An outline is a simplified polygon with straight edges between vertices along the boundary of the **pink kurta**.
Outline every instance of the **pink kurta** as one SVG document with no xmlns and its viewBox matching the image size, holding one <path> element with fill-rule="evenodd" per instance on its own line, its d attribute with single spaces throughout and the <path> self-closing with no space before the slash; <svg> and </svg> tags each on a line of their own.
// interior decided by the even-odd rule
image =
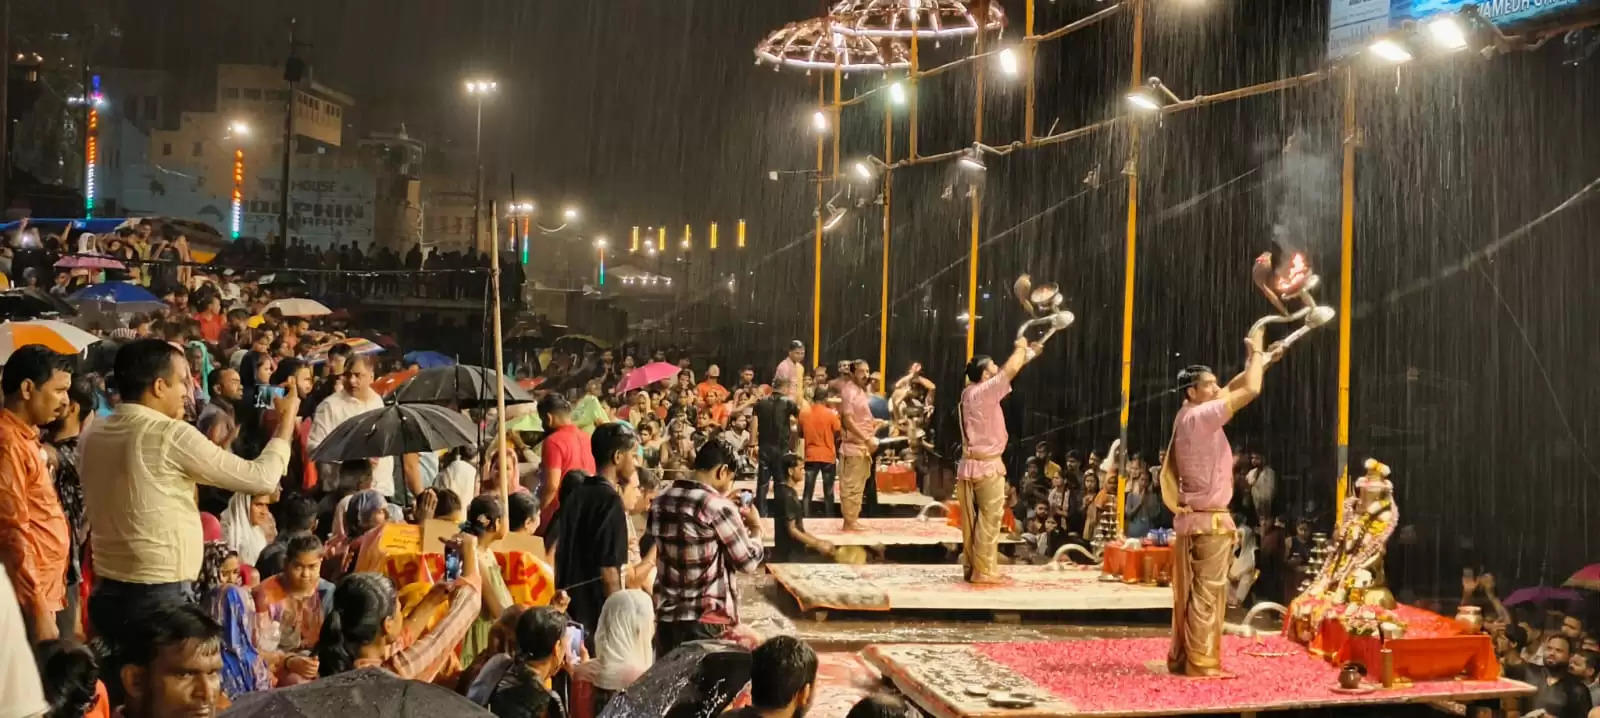
<svg viewBox="0 0 1600 718">
<path fill-rule="evenodd" d="M 852 380 L 841 388 L 841 418 L 850 422 L 869 437 L 873 435 L 874 421 L 871 411 L 869 397 L 866 391 Z M 871 456 L 873 450 L 869 444 L 864 443 L 848 430 L 842 434 L 842 441 L 839 454 L 845 457 L 864 457 Z"/>
<path fill-rule="evenodd" d="M 1174 422 L 1172 447 L 1175 457 L 1168 457 L 1175 462 L 1182 504 L 1195 512 L 1174 517 L 1174 529 L 1181 534 L 1231 532 L 1236 528 L 1227 510 L 1233 494 L 1232 471 L 1234 458 L 1223 428 L 1232 415 L 1223 399 L 1219 399 L 1199 404 L 1186 402 L 1179 411 Z"/>
<path fill-rule="evenodd" d="M 957 480 L 966 480 L 986 477 L 1006 472 L 1001 458 L 1008 442 L 1008 434 L 1000 401 L 1011 392 L 1010 379 L 1002 372 L 989 379 L 966 387 L 961 394 L 961 418 L 965 445 L 963 455 L 957 466 Z"/>
</svg>

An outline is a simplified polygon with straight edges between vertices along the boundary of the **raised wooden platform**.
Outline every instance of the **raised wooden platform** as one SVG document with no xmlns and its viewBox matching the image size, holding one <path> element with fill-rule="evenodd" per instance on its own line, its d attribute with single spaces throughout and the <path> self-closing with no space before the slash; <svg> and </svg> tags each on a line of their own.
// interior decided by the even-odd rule
<svg viewBox="0 0 1600 718">
<path fill-rule="evenodd" d="M 1197 679 L 1171 675 L 1165 669 L 1167 638 L 1112 639 L 978 644 L 874 644 L 862 654 L 925 712 L 937 718 L 1061 718 L 1083 716 L 1154 716 L 1235 713 L 1250 716 L 1261 712 L 1337 707 L 1492 700 L 1515 709 L 1515 698 L 1532 693 L 1534 688 L 1514 680 L 1449 680 L 1425 682 L 1388 689 L 1376 686 L 1361 694 L 1336 691 L 1338 670 L 1277 635 L 1258 640 L 1225 636 L 1223 668 L 1241 677 L 1229 679 Z M 985 693 L 1014 692 L 1031 697 L 1035 704 L 1025 708 L 1005 708 L 992 705 Z"/>
<path fill-rule="evenodd" d="M 867 530 L 846 532 L 842 529 L 843 519 L 810 517 L 803 520 L 806 532 L 837 546 L 881 546 L 946 545 L 959 547 L 963 542 L 960 528 L 948 525 L 943 517 L 925 521 L 915 518 L 868 518 L 860 520 Z M 773 518 L 763 518 L 763 538 L 765 545 L 773 547 L 775 531 Z M 1016 539 L 1002 536 L 1000 542 L 1004 544 L 1017 543 Z"/>
<path fill-rule="evenodd" d="M 818 654 L 818 670 L 813 695 L 813 702 L 807 713 L 808 718 L 844 718 L 857 701 L 883 687 L 883 681 L 880 672 L 856 652 L 823 652 Z"/>
<path fill-rule="evenodd" d="M 880 491 L 877 495 L 877 502 L 883 506 L 918 510 L 930 503 L 936 503 L 933 498 L 918 492 L 901 492 L 893 493 Z M 742 490 L 756 491 L 756 481 L 745 480 L 734 482 L 732 491 L 736 493 Z M 820 493 L 821 489 L 817 488 L 815 492 Z"/>
<path fill-rule="evenodd" d="M 770 564 L 768 570 L 784 589 L 794 596 L 802 611 L 979 611 L 1000 614 L 1020 614 L 1024 612 L 1071 612 L 1117 610 L 1171 610 L 1171 589 L 1098 581 L 1098 570 L 1086 569 L 1055 570 L 1044 566 L 1003 566 L 1003 573 L 1012 580 L 1002 585 L 975 585 L 964 582 L 960 565 L 836 564 Z"/>
</svg>

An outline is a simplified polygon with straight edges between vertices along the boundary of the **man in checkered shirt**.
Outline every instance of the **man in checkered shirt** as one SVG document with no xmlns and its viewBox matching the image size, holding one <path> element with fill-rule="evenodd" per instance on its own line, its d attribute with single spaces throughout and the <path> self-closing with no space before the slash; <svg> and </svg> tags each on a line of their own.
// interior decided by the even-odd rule
<svg viewBox="0 0 1600 718">
<path fill-rule="evenodd" d="M 657 656 L 664 656 L 683 642 L 720 637 L 738 623 L 737 593 L 732 571 L 757 572 L 763 557 L 760 523 L 754 505 L 740 506 L 725 496 L 735 478 L 738 462 L 736 451 L 722 438 L 707 440 L 695 457 L 692 476 L 672 481 L 654 501 L 649 511 L 647 531 L 658 547 L 658 575 L 654 593 L 657 622 Z"/>
</svg>

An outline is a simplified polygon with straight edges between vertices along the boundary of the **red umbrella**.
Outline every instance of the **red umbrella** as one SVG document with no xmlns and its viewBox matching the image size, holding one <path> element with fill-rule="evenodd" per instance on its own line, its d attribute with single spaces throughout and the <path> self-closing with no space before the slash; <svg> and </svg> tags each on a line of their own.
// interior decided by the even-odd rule
<svg viewBox="0 0 1600 718">
<path fill-rule="evenodd" d="M 629 372 L 625 380 L 616 389 L 616 393 L 624 393 L 675 377 L 680 370 L 677 366 L 664 362 L 655 362 L 636 368 Z"/>
<path fill-rule="evenodd" d="M 1568 587 L 1579 588 L 1595 591 L 1600 591 L 1600 562 L 1585 567 L 1573 574 L 1563 585 Z"/>
</svg>

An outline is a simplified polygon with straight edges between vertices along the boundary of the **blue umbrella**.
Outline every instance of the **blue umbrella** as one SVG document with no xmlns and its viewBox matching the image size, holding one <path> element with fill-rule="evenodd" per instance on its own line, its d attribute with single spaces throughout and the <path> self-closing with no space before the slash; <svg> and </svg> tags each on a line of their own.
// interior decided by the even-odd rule
<svg viewBox="0 0 1600 718">
<path fill-rule="evenodd" d="M 404 361 L 408 364 L 415 364 L 424 369 L 452 366 L 458 363 L 452 358 L 435 351 L 413 351 L 403 355 Z"/>
<path fill-rule="evenodd" d="M 89 286 L 74 293 L 67 298 L 72 302 L 99 301 L 115 303 L 146 302 L 161 304 L 162 300 L 139 285 L 127 282 L 115 281 Z"/>
</svg>

